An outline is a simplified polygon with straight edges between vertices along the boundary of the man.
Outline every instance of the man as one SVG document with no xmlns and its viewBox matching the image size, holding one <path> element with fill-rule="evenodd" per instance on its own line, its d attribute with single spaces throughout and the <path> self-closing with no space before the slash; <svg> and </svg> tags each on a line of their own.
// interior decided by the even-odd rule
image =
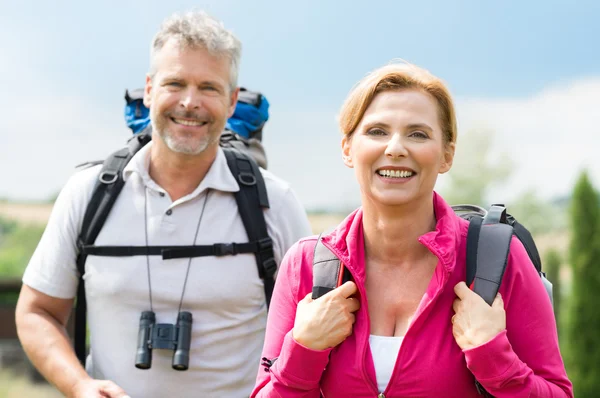
<svg viewBox="0 0 600 398">
<path fill-rule="evenodd" d="M 260 358 L 266 320 L 265 294 L 253 254 L 163 260 L 160 256 L 108 257 L 88 256 L 83 277 L 86 289 L 91 350 L 84 370 L 77 360 L 65 330 L 78 285 L 77 240 L 84 214 L 99 173 L 99 166 L 75 173 L 59 195 L 45 232 L 25 272 L 16 315 L 18 332 L 25 351 L 42 374 L 68 397 L 248 397 L 255 380 L 256 363 Z M 238 94 L 237 79 L 240 50 L 240 42 L 217 21 L 201 12 L 192 12 L 167 19 L 153 40 L 150 71 L 146 81 L 144 102 L 150 109 L 154 138 L 134 156 L 122 173 L 126 183 L 95 242 L 105 246 L 204 245 L 220 242 L 243 242 L 248 240 L 233 194 L 240 187 L 229 169 L 218 140 L 227 120 L 234 110 Z M 188 371 L 179 372 L 172 368 L 173 350 L 153 349 L 151 368 L 138 370 L 135 365 L 140 315 L 144 311 L 154 311 L 157 324 L 175 324 L 180 312 L 189 311 L 193 317 Z M 262 169 L 270 205 L 264 213 L 277 264 L 292 243 L 311 232 L 305 212 L 288 185 Z"/>
</svg>

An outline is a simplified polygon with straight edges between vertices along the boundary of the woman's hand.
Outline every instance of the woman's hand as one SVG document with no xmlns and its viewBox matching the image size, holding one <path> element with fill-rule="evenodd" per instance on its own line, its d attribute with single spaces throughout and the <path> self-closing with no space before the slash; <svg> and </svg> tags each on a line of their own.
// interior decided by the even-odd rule
<svg viewBox="0 0 600 398">
<path fill-rule="evenodd" d="M 458 297 L 453 303 L 453 309 L 456 313 L 452 317 L 453 331 L 453 335 L 460 348 L 464 350 L 476 347 L 486 343 L 493 339 L 497 334 L 506 329 L 506 316 L 504 308 L 504 303 L 499 292 L 490 307 L 479 295 L 467 288 L 466 282 L 460 282 L 453 288 Z"/>
<path fill-rule="evenodd" d="M 354 282 L 349 281 L 315 300 L 311 299 L 310 293 L 298 303 L 294 327 L 292 331 L 293 338 L 303 346 L 315 350 L 323 350 L 337 346 L 351 334 L 355 318 L 354 313 L 361 307 L 358 299 L 349 297 L 357 292 L 357 288 Z"/>
</svg>

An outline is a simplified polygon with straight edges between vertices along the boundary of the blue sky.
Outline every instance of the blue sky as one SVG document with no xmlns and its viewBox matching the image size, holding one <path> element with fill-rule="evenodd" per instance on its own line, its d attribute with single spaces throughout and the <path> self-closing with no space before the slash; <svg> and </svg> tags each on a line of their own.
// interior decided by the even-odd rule
<svg viewBox="0 0 600 398">
<path fill-rule="evenodd" d="M 539 185 L 539 191 L 548 196 L 568 193 L 578 169 L 588 167 L 600 183 L 600 163 L 591 148 L 600 148 L 600 130 L 594 114 L 600 104 L 600 58 L 597 41 L 600 36 L 600 3 L 591 1 L 453 1 L 376 1 L 360 2 L 304 1 L 300 2 L 219 0 L 212 2 L 170 0 L 166 1 L 27 2 L 0 2 L 0 33 L 4 39 L 0 76 L 3 89 L 0 94 L 3 124 L 0 133 L 0 196 L 18 199 L 43 199 L 55 193 L 72 173 L 74 165 L 88 159 L 102 158 L 129 137 L 122 118 L 124 89 L 142 86 L 148 63 L 149 44 L 161 20 L 173 12 L 195 7 L 205 9 L 237 34 L 243 44 L 240 85 L 263 91 L 271 103 L 271 119 L 264 133 L 272 171 L 290 181 L 307 207 L 348 207 L 358 202 L 358 193 L 351 171 L 341 165 L 335 116 L 345 96 L 354 83 L 371 70 L 397 57 L 424 67 L 446 80 L 457 101 L 461 131 L 484 126 L 494 132 L 500 148 L 518 158 L 514 182 L 516 189 Z M 534 178 L 526 175 L 546 172 L 550 175 Z"/>
</svg>

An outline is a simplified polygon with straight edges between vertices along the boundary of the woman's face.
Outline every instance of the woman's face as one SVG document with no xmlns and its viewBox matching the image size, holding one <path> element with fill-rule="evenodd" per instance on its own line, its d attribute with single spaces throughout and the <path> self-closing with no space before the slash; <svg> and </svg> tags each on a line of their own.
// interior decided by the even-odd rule
<svg viewBox="0 0 600 398">
<path fill-rule="evenodd" d="M 444 173 L 450 169 L 454 153 L 454 143 L 444 145 L 442 132 L 439 122 L 437 101 L 430 95 L 417 89 L 380 92 L 374 98 L 351 137 L 344 136 L 342 143 L 344 163 L 349 167 L 354 168 L 364 198 L 385 205 L 403 205 L 430 198 L 439 173 Z"/>
</svg>

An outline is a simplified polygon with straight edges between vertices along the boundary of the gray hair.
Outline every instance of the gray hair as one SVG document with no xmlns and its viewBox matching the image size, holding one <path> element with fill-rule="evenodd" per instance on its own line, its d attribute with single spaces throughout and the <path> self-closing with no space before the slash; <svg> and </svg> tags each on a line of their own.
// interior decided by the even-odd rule
<svg viewBox="0 0 600 398">
<path fill-rule="evenodd" d="M 224 27 L 223 23 L 213 18 L 203 11 L 189 11 L 183 14 L 175 14 L 164 20 L 159 30 L 153 40 L 151 50 L 151 57 L 150 76 L 153 77 L 156 72 L 155 67 L 155 59 L 157 54 L 169 39 L 173 38 L 177 40 L 181 45 L 193 48 L 197 47 L 204 48 L 214 55 L 227 57 L 230 62 L 230 89 L 233 91 L 237 86 L 238 73 L 241 51 L 241 43 L 233 34 Z"/>
</svg>

